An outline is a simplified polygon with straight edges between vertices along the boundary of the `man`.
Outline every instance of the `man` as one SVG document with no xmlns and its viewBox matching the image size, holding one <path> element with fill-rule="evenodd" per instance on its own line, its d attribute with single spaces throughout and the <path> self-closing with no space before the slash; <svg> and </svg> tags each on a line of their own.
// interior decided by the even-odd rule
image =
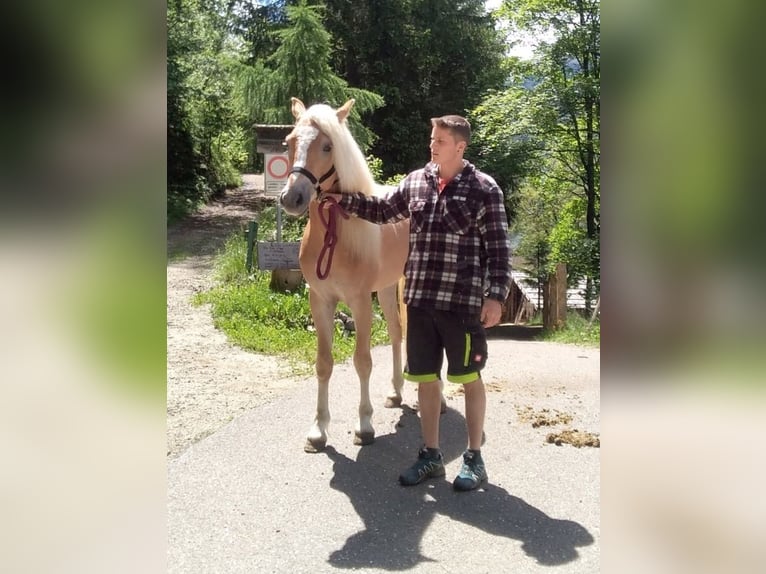
<svg viewBox="0 0 766 574">
<path fill-rule="evenodd" d="M 502 191 L 493 179 L 462 158 L 471 136 L 471 125 L 462 116 L 448 115 L 431 120 L 431 161 L 424 168 L 411 172 L 388 198 L 369 197 L 358 194 L 331 195 L 347 211 L 377 224 L 410 218 L 410 253 L 405 268 L 405 301 L 408 306 L 407 361 L 403 377 L 418 384 L 418 398 L 424 447 L 419 450 L 417 461 L 399 476 L 400 483 L 407 486 L 417 484 L 428 478 L 445 476 L 444 462 L 439 446 L 439 425 L 441 402 L 440 378 L 444 352 L 448 361 L 447 380 L 464 385 L 468 446 L 463 455 L 463 465 L 453 483 L 456 490 L 473 490 L 488 479 L 481 451 L 486 404 L 485 390 L 480 374 L 488 359 L 485 329 L 498 324 L 510 283 L 510 247 Z"/>
</svg>

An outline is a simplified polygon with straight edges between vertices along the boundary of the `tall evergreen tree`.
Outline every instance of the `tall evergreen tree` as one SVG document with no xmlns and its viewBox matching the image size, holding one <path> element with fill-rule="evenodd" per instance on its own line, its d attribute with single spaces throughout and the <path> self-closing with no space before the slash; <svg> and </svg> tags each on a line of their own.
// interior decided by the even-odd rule
<svg viewBox="0 0 766 574">
<path fill-rule="evenodd" d="M 290 124 L 293 120 L 290 111 L 290 97 L 297 97 L 307 104 L 325 102 L 338 107 L 349 98 L 354 98 L 356 102 L 349 120 L 349 126 L 363 150 L 368 148 L 374 140 L 374 132 L 362 125 L 359 115 L 384 105 L 383 97 L 373 92 L 349 86 L 348 82 L 333 72 L 330 66 L 331 48 L 331 36 L 322 24 L 322 6 L 309 6 L 305 0 L 301 0 L 296 6 L 287 6 L 288 27 L 275 31 L 280 45 L 272 55 L 243 68 L 242 83 L 245 104 L 253 121 L 272 124 Z"/>
</svg>

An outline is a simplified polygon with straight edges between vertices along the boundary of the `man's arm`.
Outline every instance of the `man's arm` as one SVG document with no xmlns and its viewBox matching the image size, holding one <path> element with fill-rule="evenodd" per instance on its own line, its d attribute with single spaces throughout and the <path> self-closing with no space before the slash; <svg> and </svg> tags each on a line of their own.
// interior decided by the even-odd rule
<svg viewBox="0 0 766 574">
<path fill-rule="evenodd" d="M 401 185 L 388 197 L 366 196 L 359 192 L 342 194 L 332 193 L 322 194 L 322 198 L 331 197 L 347 212 L 374 223 L 381 224 L 393 222 L 409 218 L 409 206 Z"/>
<path fill-rule="evenodd" d="M 481 218 L 479 225 L 488 259 L 487 263 L 488 267 L 489 287 L 487 294 L 487 298 L 498 302 L 497 311 L 508 296 L 510 288 L 511 275 L 510 271 L 510 243 L 503 194 L 498 185 L 494 184 L 485 192 Z M 499 320 L 499 311 L 497 319 Z"/>
</svg>

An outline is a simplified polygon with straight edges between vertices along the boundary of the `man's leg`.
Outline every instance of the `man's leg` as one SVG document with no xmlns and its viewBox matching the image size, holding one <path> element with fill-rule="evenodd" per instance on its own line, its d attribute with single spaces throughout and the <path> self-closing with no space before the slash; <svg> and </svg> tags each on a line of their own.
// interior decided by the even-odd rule
<svg viewBox="0 0 766 574">
<path fill-rule="evenodd" d="M 472 450 L 479 450 L 482 444 L 483 432 L 486 408 L 486 394 L 483 382 L 480 378 L 472 382 L 464 384 L 466 421 L 469 441 L 468 448 Z"/>
<path fill-rule="evenodd" d="M 400 474 L 399 480 L 402 485 L 411 486 L 433 477 L 445 476 L 443 457 L 439 449 L 439 423 L 441 404 L 441 395 L 440 374 L 443 352 L 439 336 L 433 325 L 433 319 L 430 313 L 416 308 L 409 308 L 407 344 L 407 365 L 405 369 L 404 378 L 418 384 L 418 401 L 421 423 L 421 431 L 424 444 L 418 453 L 418 458 L 413 465 Z"/>
<path fill-rule="evenodd" d="M 417 461 L 410 467 L 400 474 L 399 480 L 402 485 L 411 486 L 433 477 L 440 477 L 445 475 L 443 456 L 439 448 L 439 424 L 441 405 L 441 391 L 439 379 L 418 383 L 418 395 L 421 429 L 424 445 L 419 451 Z"/>
<path fill-rule="evenodd" d="M 421 430 L 424 443 L 427 448 L 439 449 L 439 426 L 441 407 L 441 391 L 439 380 L 418 383 L 418 397 L 421 425 Z"/>
</svg>

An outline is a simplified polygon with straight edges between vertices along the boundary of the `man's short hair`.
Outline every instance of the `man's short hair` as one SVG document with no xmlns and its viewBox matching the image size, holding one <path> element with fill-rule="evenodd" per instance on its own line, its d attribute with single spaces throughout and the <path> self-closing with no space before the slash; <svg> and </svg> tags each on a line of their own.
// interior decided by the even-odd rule
<svg viewBox="0 0 766 574">
<path fill-rule="evenodd" d="M 438 127 L 448 129 L 457 140 L 461 140 L 466 142 L 466 145 L 470 144 L 471 136 L 471 127 L 469 122 L 464 117 L 456 115 L 447 115 L 431 119 L 431 123 L 433 127 Z"/>
</svg>

